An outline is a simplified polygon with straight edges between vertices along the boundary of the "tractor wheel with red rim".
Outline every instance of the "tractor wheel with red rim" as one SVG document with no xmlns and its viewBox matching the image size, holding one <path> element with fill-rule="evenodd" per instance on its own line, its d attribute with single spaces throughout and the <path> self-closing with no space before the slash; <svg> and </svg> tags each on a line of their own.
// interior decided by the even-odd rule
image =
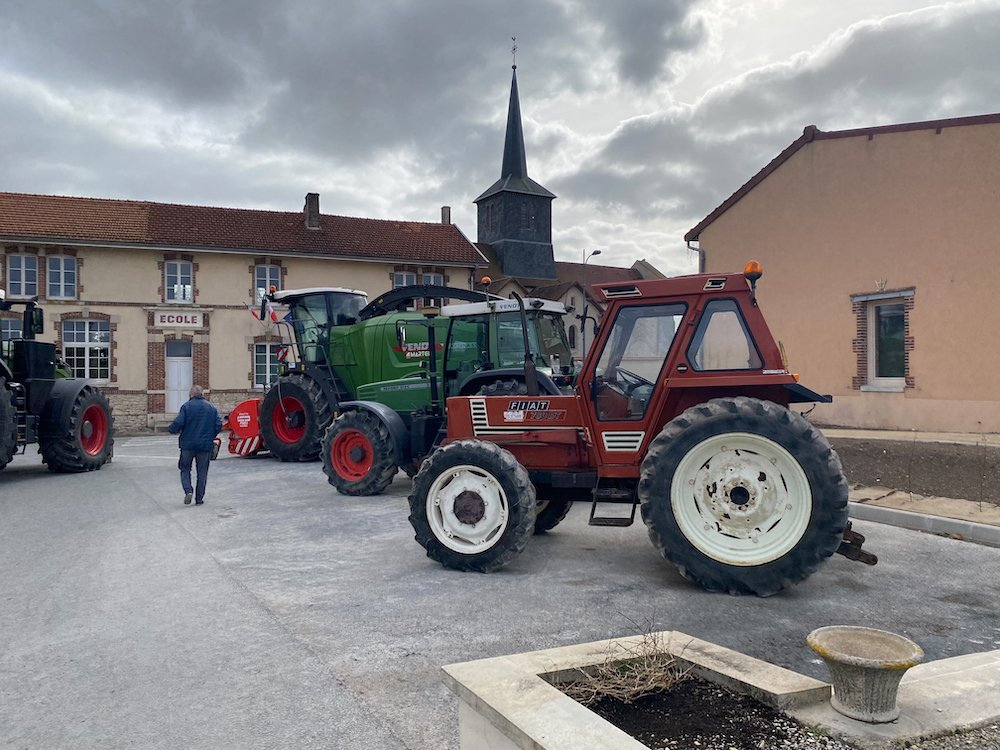
<svg viewBox="0 0 1000 750">
<path fill-rule="evenodd" d="M 366 411 L 351 410 L 344 413 L 331 424 L 324 437 L 322 452 L 323 469 L 329 481 L 342 495 L 368 496 L 381 494 L 394 478 L 399 470 L 393 441 L 386 426 L 376 415 Z"/>
<path fill-rule="evenodd" d="M 314 461 L 320 454 L 322 437 L 332 418 L 331 406 L 319 385 L 311 378 L 298 373 L 293 373 L 276 379 L 265 395 L 259 411 L 259 421 L 262 440 L 273 456 L 283 461 Z"/>
<path fill-rule="evenodd" d="M 107 397 L 99 390 L 88 385 L 83 387 L 76 396 L 69 414 L 53 436 L 43 438 L 38 446 L 49 471 L 64 473 L 91 471 L 99 469 L 110 459 L 113 445 L 113 418 Z"/>
</svg>

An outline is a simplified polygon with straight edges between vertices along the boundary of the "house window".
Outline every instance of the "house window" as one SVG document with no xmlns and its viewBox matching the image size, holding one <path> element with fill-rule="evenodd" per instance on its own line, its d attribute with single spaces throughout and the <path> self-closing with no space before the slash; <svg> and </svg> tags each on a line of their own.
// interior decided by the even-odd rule
<svg viewBox="0 0 1000 750">
<path fill-rule="evenodd" d="M 76 258 L 68 256 L 48 256 L 47 261 L 47 297 L 51 299 L 75 299 L 77 295 L 77 271 Z"/>
<path fill-rule="evenodd" d="M 193 264 L 189 261 L 166 261 L 164 265 L 165 271 L 165 298 L 167 302 L 178 303 L 193 303 Z"/>
<path fill-rule="evenodd" d="M 254 388 L 264 388 L 277 378 L 280 363 L 279 352 L 282 347 L 280 343 L 262 343 L 254 345 Z"/>
<path fill-rule="evenodd" d="M 7 277 L 8 285 L 7 292 L 12 297 L 32 297 L 38 294 L 38 259 L 36 255 L 18 254 L 7 255 L 8 271 Z"/>
<path fill-rule="evenodd" d="M 444 275 L 437 273 L 422 273 L 421 278 L 421 284 L 430 285 L 444 286 Z M 438 307 L 446 303 L 447 301 L 439 298 L 425 298 L 422 304 L 426 307 Z"/>
<path fill-rule="evenodd" d="M 857 318 L 857 337 L 853 345 L 858 356 L 858 373 L 853 385 L 863 391 L 877 391 L 900 392 L 913 385 L 909 372 L 908 354 L 914 344 L 909 336 L 909 311 L 913 308 L 914 289 L 851 296 Z"/>
<path fill-rule="evenodd" d="M 570 325 L 568 333 L 569 343 L 570 349 L 576 349 L 577 343 L 577 333 L 575 325 Z"/>
<path fill-rule="evenodd" d="M 109 322 L 98 320 L 69 320 L 62 322 L 63 355 L 76 377 L 106 381 L 110 379 L 110 365 L 111 331 Z"/>
<path fill-rule="evenodd" d="M 393 289 L 401 288 L 414 285 L 416 284 L 416 274 L 412 272 L 395 272 L 393 275 Z M 416 300 L 412 300 L 404 309 L 411 310 L 417 310 Z"/>
<path fill-rule="evenodd" d="M 268 292 L 272 285 L 277 291 L 281 291 L 281 270 L 280 266 L 274 265 L 256 265 L 254 271 L 255 278 L 256 302 L 259 305 L 263 298 L 264 294 Z"/>
</svg>

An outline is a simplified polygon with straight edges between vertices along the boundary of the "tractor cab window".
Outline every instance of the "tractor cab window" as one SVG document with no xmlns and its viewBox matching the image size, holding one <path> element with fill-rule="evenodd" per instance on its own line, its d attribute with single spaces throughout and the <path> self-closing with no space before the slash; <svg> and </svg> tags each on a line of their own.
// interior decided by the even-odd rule
<svg viewBox="0 0 1000 750">
<path fill-rule="evenodd" d="M 302 360 L 309 363 L 322 363 L 326 361 L 326 354 L 329 332 L 329 319 L 326 296 L 322 294 L 314 294 L 293 299 L 290 303 L 291 322 Z"/>
<path fill-rule="evenodd" d="M 446 372 L 457 377 L 456 382 L 460 384 L 468 376 L 481 369 L 495 365 L 489 359 L 489 315 L 476 315 L 475 316 L 457 317 L 452 320 L 449 334 L 445 363 Z"/>
<path fill-rule="evenodd" d="M 643 419 L 654 389 L 654 385 L 663 367 L 686 309 L 684 304 L 661 304 L 629 307 L 620 310 L 602 350 L 596 370 L 593 392 L 596 400 L 597 418 L 604 421 L 636 420 Z"/>
<path fill-rule="evenodd" d="M 367 302 L 366 298 L 357 294 L 333 293 L 328 295 L 329 300 L 332 325 L 348 325 L 358 322 L 358 317 L 361 309 L 365 307 Z"/>
<path fill-rule="evenodd" d="M 523 331 L 519 312 L 498 313 L 497 322 L 498 367 L 521 367 L 524 363 L 525 348 Z M 539 350 L 535 341 L 531 341 L 533 330 L 529 324 L 529 346 L 533 354 Z"/>
<path fill-rule="evenodd" d="M 707 304 L 688 351 L 688 359 L 693 369 L 699 371 L 738 370 L 760 369 L 762 365 L 761 358 L 744 319 L 735 300 L 713 300 Z"/>
<path fill-rule="evenodd" d="M 543 361 L 535 363 L 553 368 L 553 372 L 561 373 L 564 366 L 572 366 L 572 357 L 561 315 L 554 313 L 539 313 L 533 317 L 529 317 L 529 324 L 533 323 L 539 347 L 532 352 L 542 357 Z"/>
</svg>

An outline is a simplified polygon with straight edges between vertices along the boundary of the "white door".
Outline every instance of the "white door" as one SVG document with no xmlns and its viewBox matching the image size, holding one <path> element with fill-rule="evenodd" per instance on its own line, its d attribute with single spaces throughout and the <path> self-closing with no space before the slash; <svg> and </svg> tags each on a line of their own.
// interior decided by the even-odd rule
<svg viewBox="0 0 1000 750">
<path fill-rule="evenodd" d="M 165 370 L 166 412 L 175 414 L 188 399 L 190 389 L 193 384 L 193 362 L 190 341 L 176 340 L 166 341 L 166 349 Z"/>
</svg>

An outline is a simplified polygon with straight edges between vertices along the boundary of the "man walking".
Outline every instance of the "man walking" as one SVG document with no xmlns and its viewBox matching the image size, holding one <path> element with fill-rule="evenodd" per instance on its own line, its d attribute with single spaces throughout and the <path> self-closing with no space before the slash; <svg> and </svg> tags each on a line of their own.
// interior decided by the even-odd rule
<svg viewBox="0 0 1000 750">
<path fill-rule="evenodd" d="M 203 387 L 194 384 L 189 393 L 190 399 L 182 405 L 176 418 L 168 427 L 170 433 L 179 435 L 180 460 L 178 464 L 182 487 L 185 493 L 184 504 L 190 504 L 194 493 L 196 506 L 203 504 L 208 472 L 214 445 L 214 439 L 222 427 L 222 420 L 216 408 L 204 398 Z M 196 491 L 192 490 L 191 472 L 192 462 L 196 463 L 197 473 L 197 482 Z"/>
</svg>

